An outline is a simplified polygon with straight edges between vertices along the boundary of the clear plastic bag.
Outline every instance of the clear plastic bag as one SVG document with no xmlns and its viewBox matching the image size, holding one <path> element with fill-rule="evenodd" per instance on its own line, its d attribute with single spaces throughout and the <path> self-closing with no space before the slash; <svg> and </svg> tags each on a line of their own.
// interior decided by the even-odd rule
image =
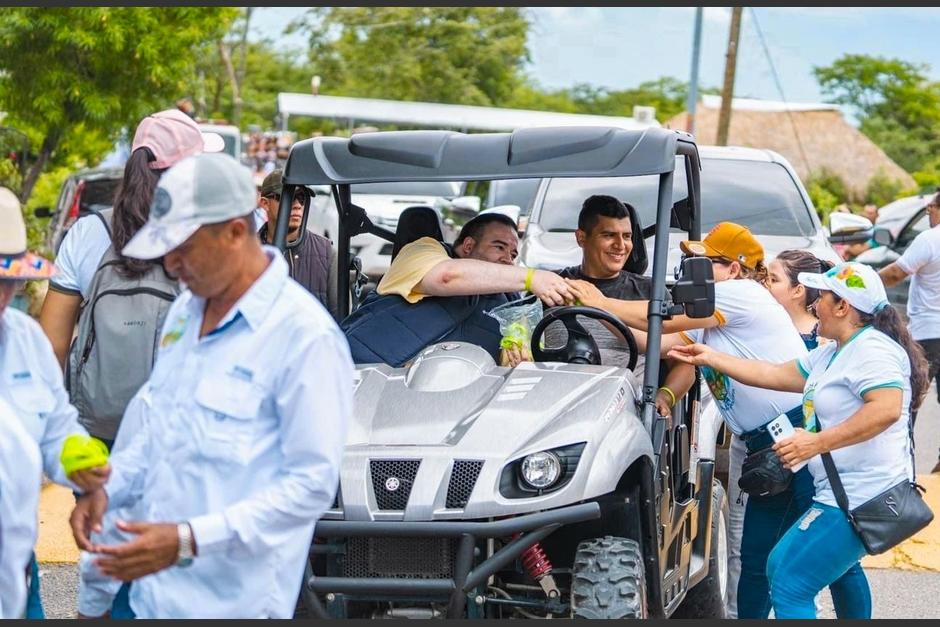
<svg viewBox="0 0 940 627">
<path fill-rule="evenodd" d="M 533 330 L 543 316 L 543 306 L 538 297 L 533 295 L 506 303 L 485 313 L 498 321 L 502 338 L 499 346 L 504 349 L 512 349 L 529 348 Z"/>
</svg>

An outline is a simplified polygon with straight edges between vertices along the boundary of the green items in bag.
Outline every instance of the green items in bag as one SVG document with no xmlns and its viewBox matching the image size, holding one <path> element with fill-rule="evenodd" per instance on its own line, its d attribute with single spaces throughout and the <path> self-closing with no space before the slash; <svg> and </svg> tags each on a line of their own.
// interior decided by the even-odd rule
<svg viewBox="0 0 940 627">
<path fill-rule="evenodd" d="M 60 461 L 67 477 L 78 471 L 96 467 L 103 466 L 108 463 L 109 455 L 107 446 L 99 439 L 93 437 L 72 434 L 65 439 L 60 456 Z"/>
<path fill-rule="evenodd" d="M 502 337 L 500 344 L 501 348 L 508 349 L 528 347 L 531 341 L 532 331 L 542 317 L 543 310 L 541 301 L 535 295 L 503 304 L 485 313 L 499 321 L 500 330 Z"/>
</svg>

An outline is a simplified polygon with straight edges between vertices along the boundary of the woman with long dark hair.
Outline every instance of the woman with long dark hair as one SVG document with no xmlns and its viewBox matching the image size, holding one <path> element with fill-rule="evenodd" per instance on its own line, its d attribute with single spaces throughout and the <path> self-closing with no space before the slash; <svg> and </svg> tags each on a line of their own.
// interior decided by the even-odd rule
<svg viewBox="0 0 940 627">
<path fill-rule="evenodd" d="M 838 265 L 824 273 L 800 273 L 799 283 L 821 292 L 813 307 L 819 319 L 819 334 L 832 340 L 798 359 L 778 364 L 733 356 L 699 344 L 673 348 L 668 356 L 696 365 L 712 368 L 742 383 L 771 390 L 803 393 L 803 425 L 793 436 L 774 445 L 773 449 L 788 469 L 807 461 L 815 486 L 814 503 L 777 543 L 769 558 L 767 570 L 776 618 L 816 618 L 815 595 L 856 568 L 867 550 L 838 503 L 819 455 L 831 452 L 851 510 L 901 482 L 912 479 L 914 472 L 911 452 L 910 413 L 920 405 L 928 385 L 926 360 L 919 345 L 914 341 L 896 310 L 888 303 L 883 283 L 874 269 L 852 261 Z M 866 579 L 855 576 L 853 586 L 865 586 L 859 599 L 871 598 Z M 856 617 L 870 616 L 870 605 L 846 608 Z"/>
<path fill-rule="evenodd" d="M 819 345 L 818 330 L 818 321 L 812 309 L 820 294 L 819 290 L 802 285 L 798 280 L 799 273 L 823 273 L 832 268 L 832 263 L 818 258 L 810 252 L 803 250 L 786 250 L 777 255 L 768 265 L 768 281 L 767 286 L 773 296 L 786 310 L 804 341 L 808 350 L 815 349 Z"/>
</svg>

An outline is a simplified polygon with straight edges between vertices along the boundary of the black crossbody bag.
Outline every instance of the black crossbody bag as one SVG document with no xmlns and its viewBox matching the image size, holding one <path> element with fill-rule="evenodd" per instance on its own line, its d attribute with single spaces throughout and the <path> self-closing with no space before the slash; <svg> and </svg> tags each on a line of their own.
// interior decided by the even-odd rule
<svg viewBox="0 0 940 627">
<path fill-rule="evenodd" d="M 868 554 L 875 555 L 882 553 L 901 543 L 927 526 L 934 518 L 933 513 L 921 496 L 925 489 L 915 482 L 913 425 L 909 418 L 908 427 L 912 464 L 912 480 L 905 479 L 859 506 L 850 510 L 847 496 L 830 453 L 823 453 L 821 457 L 831 486 L 838 504 L 859 536 Z"/>
</svg>

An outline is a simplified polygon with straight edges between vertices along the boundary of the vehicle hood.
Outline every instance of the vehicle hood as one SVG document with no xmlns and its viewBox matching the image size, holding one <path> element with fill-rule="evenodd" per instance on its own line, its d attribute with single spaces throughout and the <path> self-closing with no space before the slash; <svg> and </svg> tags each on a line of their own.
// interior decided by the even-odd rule
<svg viewBox="0 0 940 627">
<path fill-rule="evenodd" d="M 590 404 L 595 397 L 612 396 L 618 385 L 617 368 L 601 366 L 570 366 L 566 364 L 525 364 L 515 369 L 497 367 L 483 350 L 471 345 L 454 343 L 435 346 L 408 368 L 393 369 L 383 365 L 359 369 L 354 418 L 347 441 L 349 446 L 402 446 L 459 447 L 462 454 L 488 455 L 495 454 L 509 455 L 539 441 L 541 430 L 551 422 L 556 431 L 565 423 L 580 422 L 578 407 Z M 449 352 L 440 346 L 460 347 Z"/>
<path fill-rule="evenodd" d="M 581 260 L 581 251 L 572 232 L 545 232 L 536 225 L 530 225 L 523 240 L 519 258 L 521 264 L 530 267 L 552 270 L 579 264 Z M 808 250 L 818 257 L 837 263 L 842 261 L 821 232 L 811 236 L 789 236 L 757 235 L 764 247 L 766 259 L 771 259 L 784 250 L 793 249 Z M 669 251 L 666 274 L 668 279 L 673 277 L 682 255 L 678 244 L 686 238 L 684 233 L 671 232 L 669 238 Z M 654 237 L 646 239 L 649 263 L 645 275 L 652 276 L 653 245 Z"/>
<path fill-rule="evenodd" d="M 394 520 L 477 519 L 559 507 L 611 492 L 624 471 L 640 457 L 652 457 L 652 449 L 641 420 L 637 416 L 638 383 L 631 372 L 618 367 L 553 363 L 524 363 L 512 369 L 498 366 L 484 349 L 468 343 L 451 342 L 430 346 L 409 366 L 394 369 L 383 364 L 363 365 L 356 370 L 354 408 L 341 469 L 339 497 L 324 517 L 328 519 L 365 520 Z M 567 482 L 547 494 L 512 494 L 503 490 L 507 475 L 515 481 L 516 465 L 524 456 L 541 451 L 564 451 Z M 467 463 L 476 469 L 470 478 L 460 474 Z M 463 490 L 463 501 L 454 505 L 452 495 Z"/>
</svg>

